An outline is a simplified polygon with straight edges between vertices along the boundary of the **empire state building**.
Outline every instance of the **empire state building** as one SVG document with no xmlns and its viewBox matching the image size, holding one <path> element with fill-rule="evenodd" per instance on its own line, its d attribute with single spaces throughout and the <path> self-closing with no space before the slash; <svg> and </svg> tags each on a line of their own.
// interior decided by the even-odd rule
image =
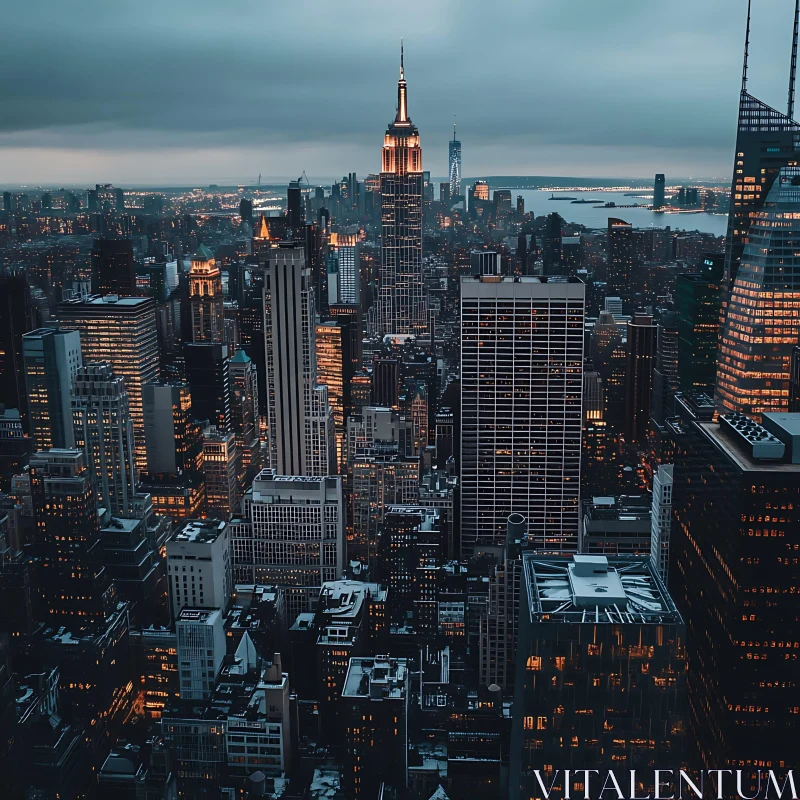
<svg viewBox="0 0 800 800">
<path fill-rule="evenodd" d="M 407 99 L 407 86 L 404 76 L 402 46 L 396 118 L 389 124 L 384 139 L 381 176 L 382 247 L 376 322 L 379 334 L 414 334 L 423 338 L 428 335 L 429 325 L 427 305 L 422 268 L 422 223 L 423 189 L 422 154 L 418 129 L 413 124 L 408 114 Z"/>
</svg>

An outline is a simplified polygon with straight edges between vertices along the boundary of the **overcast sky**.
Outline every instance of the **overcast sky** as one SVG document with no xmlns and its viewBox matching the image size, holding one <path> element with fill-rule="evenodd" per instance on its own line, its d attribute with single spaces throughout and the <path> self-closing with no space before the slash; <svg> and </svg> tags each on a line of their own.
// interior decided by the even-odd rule
<svg viewBox="0 0 800 800">
<path fill-rule="evenodd" d="M 394 114 L 400 37 L 404 37 L 410 113 L 421 132 L 425 167 L 436 177 L 446 174 L 447 141 L 457 118 L 465 175 L 649 176 L 659 170 L 676 177 L 730 177 L 740 76 L 746 0 L 407 0 L 399 4 L 377 0 L 69 0 L 7 0 L 0 25 L 0 183 L 206 184 L 294 178 L 305 169 L 313 183 L 355 170 L 361 175 L 378 170 L 383 131 Z M 749 89 L 766 102 L 785 110 L 793 0 L 755 0 Z"/>
</svg>

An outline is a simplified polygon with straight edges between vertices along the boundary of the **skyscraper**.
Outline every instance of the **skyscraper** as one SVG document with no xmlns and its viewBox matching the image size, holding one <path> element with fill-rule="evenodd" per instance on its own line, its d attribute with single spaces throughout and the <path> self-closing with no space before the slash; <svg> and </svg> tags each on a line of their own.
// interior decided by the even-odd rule
<svg viewBox="0 0 800 800">
<path fill-rule="evenodd" d="M 90 295 L 84 298 L 77 298 L 60 303 L 56 309 L 61 328 L 79 330 L 84 363 L 108 363 L 114 374 L 124 379 L 134 428 L 135 457 L 137 469 L 145 469 L 146 455 L 142 401 L 142 384 L 156 380 L 159 365 L 157 334 L 155 320 L 155 301 L 151 298 Z"/>
<path fill-rule="evenodd" d="M 63 625 L 73 623 L 77 626 L 102 624 L 112 606 L 114 591 L 102 562 L 102 544 L 100 538 L 96 496 L 91 477 L 86 467 L 84 451 L 78 449 L 53 449 L 34 454 L 30 461 L 33 502 L 36 518 L 36 533 L 35 548 L 44 612 L 53 620 Z"/>
<path fill-rule="evenodd" d="M 332 418 L 328 404 L 327 387 L 317 385 L 316 370 L 314 292 L 303 248 L 293 243 L 282 243 L 269 249 L 264 288 L 264 303 L 268 413 L 271 462 L 280 474 L 304 476 L 331 474 L 335 465 L 329 462 L 329 453 L 335 449 Z"/>
<path fill-rule="evenodd" d="M 721 334 L 717 366 L 716 401 L 725 409 L 758 416 L 767 411 L 787 411 L 788 405 L 792 347 L 800 343 L 800 250 L 797 243 L 800 238 L 800 167 L 786 167 L 774 182 L 760 209 L 752 212 L 752 220 L 728 301 L 726 317 Z"/>
<path fill-rule="evenodd" d="M 191 399 L 188 384 L 147 383 L 143 387 L 143 410 L 147 458 L 146 471 L 153 475 L 163 474 L 170 475 L 197 470 L 200 464 L 201 445 L 198 427 L 190 421 Z"/>
<path fill-rule="evenodd" d="M 663 582 L 667 585 L 668 575 L 672 517 L 672 503 L 674 483 L 674 464 L 663 464 L 658 466 L 653 477 L 651 516 L 651 563 Z"/>
<path fill-rule="evenodd" d="M 656 333 L 656 341 L 652 377 L 651 415 L 657 422 L 662 423 L 665 415 L 671 415 L 674 395 L 679 389 L 679 382 L 678 347 L 680 318 L 676 311 L 668 310 L 662 310 Z"/>
<path fill-rule="evenodd" d="M 24 335 L 22 340 L 24 371 L 28 397 L 29 431 L 37 450 L 74 447 L 74 442 L 71 397 L 73 376 L 82 364 L 80 336 L 77 331 L 63 331 L 56 328 L 41 328 Z"/>
<path fill-rule="evenodd" d="M 26 276 L 20 273 L 0 275 L 0 402 L 7 407 L 19 410 L 24 424 L 27 426 L 27 403 L 24 371 L 23 366 L 23 345 L 22 338 L 24 334 L 38 327 L 37 316 L 31 298 L 30 289 Z"/>
<path fill-rule="evenodd" d="M 107 363 L 89 363 L 79 369 L 74 377 L 72 402 L 75 446 L 83 450 L 87 469 L 94 483 L 98 504 L 117 516 L 128 516 L 132 513 L 136 489 L 136 473 L 134 462 L 133 426 L 123 379 L 113 373 Z"/>
<path fill-rule="evenodd" d="M 305 216 L 303 209 L 303 205 L 302 194 L 299 180 L 290 181 L 287 192 L 287 207 L 288 225 L 295 235 L 299 234 L 304 224 Z"/>
<path fill-rule="evenodd" d="M 166 543 L 166 550 L 173 617 L 175 620 L 185 606 L 221 609 L 225 611 L 230 603 L 233 587 L 232 574 L 231 531 L 228 522 L 213 519 L 189 519 L 184 521 Z"/>
<path fill-rule="evenodd" d="M 103 295 L 110 294 L 122 296 L 133 296 L 137 294 L 135 265 L 131 240 L 127 238 L 112 239 L 108 238 L 96 238 L 91 253 L 92 278 L 91 283 L 91 291 L 96 294 Z"/>
<path fill-rule="evenodd" d="M 328 401 L 333 414 L 338 466 L 343 464 L 346 415 L 350 397 L 350 380 L 353 373 L 352 364 L 349 354 L 349 332 L 335 320 L 316 324 L 315 340 L 318 383 L 327 386 Z"/>
<path fill-rule="evenodd" d="M 461 194 L 461 183 L 462 165 L 461 142 L 456 137 L 456 127 L 454 123 L 453 140 L 449 142 L 449 197 L 453 198 Z"/>
<path fill-rule="evenodd" d="M 584 286 L 579 280 L 548 283 L 536 277 L 508 278 L 490 276 L 461 278 L 461 524 L 462 552 L 468 556 L 484 546 L 503 546 L 509 514 L 520 513 L 528 520 L 528 535 L 534 546 L 550 551 L 573 551 L 577 548 L 581 446 Z"/>
<path fill-rule="evenodd" d="M 266 468 L 257 477 L 244 499 L 244 515 L 250 526 L 234 526 L 232 537 L 235 582 L 277 584 L 318 591 L 324 582 L 339 579 L 344 565 L 344 506 L 341 477 L 336 476 L 318 477 L 281 476 Z M 308 608 L 295 606 L 289 609 L 295 614 Z"/>
<path fill-rule="evenodd" d="M 629 313 L 631 309 L 633 298 L 632 286 L 634 253 L 633 229 L 631 224 L 616 218 L 608 218 L 608 241 L 607 287 L 606 296 L 622 297 L 624 313 Z"/>
<path fill-rule="evenodd" d="M 603 381 L 608 419 L 612 423 L 619 423 L 623 420 L 625 412 L 626 350 L 622 334 L 619 327 L 610 311 L 602 311 L 594 327 L 590 342 L 590 357 L 594 366 L 598 371 Z"/>
<path fill-rule="evenodd" d="M 547 215 L 542 246 L 542 251 L 544 275 L 562 275 L 562 218 L 556 211 Z"/>
<path fill-rule="evenodd" d="M 401 48 L 401 63 L 396 118 L 389 125 L 385 134 L 382 155 L 381 187 L 382 209 L 381 262 L 379 277 L 377 307 L 377 329 L 379 334 L 409 334 L 426 335 L 429 325 L 427 303 L 422 268 L 422 212 L 423 190 L 422 159 L 419 132 L 408 115 L 406 82 Z"/>
<path fill-rule="evenodd" d="M 721 295 L 721 284 L 723 273 L 723 259 L 712 254 L 703 257 L 700 266 L 700 272 L 680 275 L 676 279 L 674 297 L 678 318 L 678 377 L 680 390 L 684 392 L 700 392 L 713 395 L 716 378 L 716 368 L 720 321 Z"/>
<path fill-rule="evenodd" d="M 185 344 L 184 354 L 186 377 L 190 388 L 191 406 L 191 419 L 197 421 L 206 421 L 213 426 L 223 430 L 229 430 L 231 423 L 231 397 L 229 367 L 230 357 L 228 345 L 215 343 Z"/>
<path fill-rule="evenodd" d="M 655 210 L 663 208 L 665 204 L 665 175 L 661 173 L 655 174 L 653 202 L 653 209 Z"/>
<path fill-rule="evenodd" d="M 259 432 L 258 395 L 258 385 L 255 365 L 243 350 L 239 350 L 229 362 L 229 377 L 231 397 L 231 426 L 235 436 L 240 459 L 240 481 L 244 479 L 244 474 L 249 474 L 251 478 L 261 470 L 261 444 Z"/>
<path fill-rule="evenodd" d="M 217 519 L 229 519 L 229 515 L 239 513 L 239 466 L 240 458 L 234 433 L 211 428 L 203 432 L 203 472 L 206 489 L 207 515 Z"/>
<path fill-rule="evenodd" d="M 798 414 L 765 412 L 762 426 L 738 413 L 720 415 L 718 422 L 679 402 L 681 425 L 672 426 L 676 447 L 673 498 L 674 529 L 670 548 L 670 589 L 687 625 L 688 675 L 691 736 L 699 762 L 720 768 L 743 767 L 742 793 L 753 797 L 757 791 L 753 773 L 763 760 L 774 765 L 789 765 L 795 756 L 800 719 L 797 713 L 797 668 L 800 567 L 795 554 L 800 540 L 800 523 L 797 510 L 800 497 L 800 455 L 797 444 Z"/>
<path fill-rule="evenodd" d="M 189 275 L 190 287 L 190 301 L 192 325 L 192 341 L 196 343 L 225 341 L 222 277 L 213 255 L 205 246 L 201 245 L 191 260 L 191 267 Z"/>
<path fill-rule="evenodd" d="M 342 304 L 359 306 L 360 302 L 360 260 L 358 240 L 356 235 L 332 234 L 331 251 L 328 257 L 328 299 L 329 305 Z M 335 262 L 335 271 L 331 270 L 331 262 Z M 332 286 L 332 273 L 335 277 L 335 281 Z"/>
<path fill-rule="evenodd" d="M 781 168 L 798 161 L 800 157 L 800 125 L 793 120 L 797 34 L 798 26 L 795 20 L 792 58 L 789 79 L 789 96 L 787 114 L 777 111 L 756 98 L 747 91 L 747 78 L 750 25 L 750 2 L 748 2 L 747 23 L 735 153 L 725 254 L 725 279 L 730 287 L 735 281 L 745 245 L 749 239 L 751 225 L 759 217 L 757 213 L 762 207 Z"/>
<path fill-rule="evenodd" d="M 628 443 L 640 443 L 644 441 L 651 410 L 653 367 L 657 329 L 650 315 L 637 314 L 627 324 L 627 366 L 625 390 L 625 405 L 626 435 Z"/>
<path fill-rule="evenodd" d="M 510 797 L 516 799 L 546 795 L 537 786 L 536 776 L 554 788 L 553 797 L 566 797 L 574 786 L 563 770 L 578 779 L 586 765 L 592 765 L 583 778 L 588 796 L 596 796 L 603 779 L 590 774 L 616 768 L 621 762 L 631 769 L 640 768 L 640 779 L 650 784 L 640 796 L 652 795 L 652 770 L 665 760 L 683 765 L 686 742 L 686 624 L 648 558 L 629 556 L 580 555 L 543 558 L 525 553 L 521 567 L 519 642 L 517 653 L 512 732 Z"/>
</svg>

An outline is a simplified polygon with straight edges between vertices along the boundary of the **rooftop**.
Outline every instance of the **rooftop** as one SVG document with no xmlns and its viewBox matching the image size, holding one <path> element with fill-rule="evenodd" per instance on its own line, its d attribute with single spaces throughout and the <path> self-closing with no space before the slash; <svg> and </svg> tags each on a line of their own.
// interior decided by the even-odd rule
<svg viewBox="0 0 800 800">
<path fill-rule="evenodd" d="M 178 617 L 177 622 L 192 623 L 210 625 L 214 625 L 221 616 L 221 611 L 218 609 L 200 608 L 187 606 L 182 608 Z"/>
<path fill-rule="evenodd" d="M 216 520 L 204 520 L 187 520 L 173 535 L 170 540 L 172 542 L 210 543 L 215 541 L 224 531 L 228 523 L 224 521 Z"/>
<path fill-rule="evenodd" d="M 110 306 L 126 308 L 135 308 L 139 306 L 151 305 L 155 302 L 149 297 L 139 296 L 121 297 L 117 295 L 88 295 L 83 297 L 72 298 L 59 304 L 58 308 L 58 312 L 71 308 L 79 308 L 87 306 L 96 307 L 105 307 Z"/>
<path fill-rule="evenodd" d="M 698 428 L 717 448 L 723 452 L 743 471 L 800 473 L 800 464 L 792 463 L 791 456 L 792 450 L 790 441 L 788 454 L 786 443 L 774 436 L 764 427 L 752 422 L 753 428 L 746 428 L 741 431 L 737 430 L 729 423 L 721 422 L 724 418 L 720 415 L 720 424 L 709 421 L 696 421 Z M 787 427 L 788 423 L 784 421 L 781 425 L 775 425 L 772 429 L 788 439 L 792 439 L 791 427 Z M 766 443 L 772 451 L 767 453 L 761 443 Z M 752 440 L 755 434 L 766 438 Z"/>
<path fill-rule="evenodd" d="M 406 694 L 408 673 L 406 659 L 396 659 L 381 654 L 374 657 L 351 657 L 342 693 L 343 698 L 369 698 L 374 701 L 389 700 L 403 700 Z"/>
<path fill-rule="evenodd" d="M 202 244 L 201 244 L 192 258 L 192 260 L 203 261 L 208 261 L 214 258 L 213 254 L 209 248 Z"/>
<path fill-rule="evenodd" d="M 373 598 L 380 602 L 385 601 L 387 596 L 387 590 L 382 586 L 376 583 L 367 583 L 358 581 L 340 580 L 324 583 L 321 589 L 319 601 L 320 605 L 327 615 L 337 621 L 344 621 L 349 618 L 353 619 L 358 616 L 363 603 L 366 599 Z"/>
<path fill-rule="evenodd" d="M 653 569 L 649 558 L 630 556 L 615 557 L 580 555 L 538 558 L 533 554 L 523 554 L 525 580 L 530 607 L 531 621 L 545 623 L 550 622 L 632 624 L 681 623 L 681 617 L 661 580 Z"/>
</svg>

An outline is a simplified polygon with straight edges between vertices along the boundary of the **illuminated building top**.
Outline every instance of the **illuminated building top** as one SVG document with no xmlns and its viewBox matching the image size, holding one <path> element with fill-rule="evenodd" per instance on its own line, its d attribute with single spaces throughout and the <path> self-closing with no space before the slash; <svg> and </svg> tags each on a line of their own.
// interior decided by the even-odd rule
<svg viewBox="0 0 800 800">
<path fill-rule="evenodd" d="M 748 237 L 731 291 L 719 348 L 716 394 L 717 402 L 726 410 L 740 412 L 757 417 L 764 412 L 788 410 L 788 400 L 792 349 L 800 339 L 800 257 L 796 245 L 800 232 L 800 167 L 784 167 L 761 208 L 753 212 Z"/>
</svg>

